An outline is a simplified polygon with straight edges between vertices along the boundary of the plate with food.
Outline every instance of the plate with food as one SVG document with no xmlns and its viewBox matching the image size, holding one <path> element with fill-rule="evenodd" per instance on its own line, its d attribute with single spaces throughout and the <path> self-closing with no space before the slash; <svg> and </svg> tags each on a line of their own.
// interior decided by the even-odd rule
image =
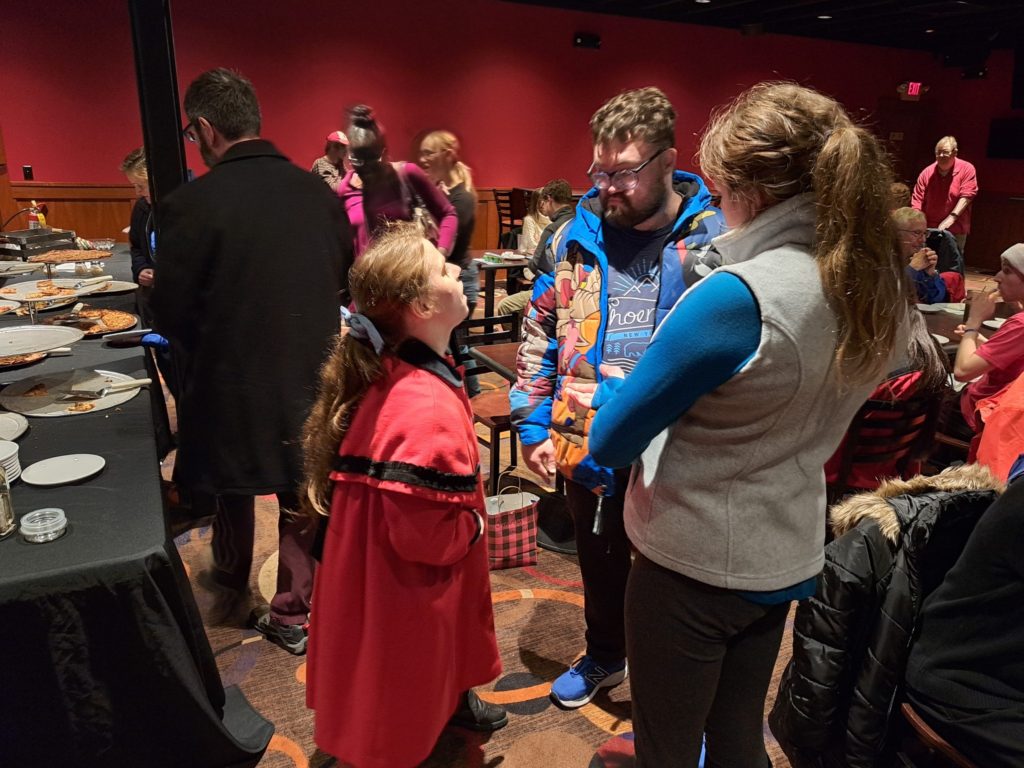
<svg viewBox="0 0 1024 768">
<path fill-rule="evenodd" d="M 103 284 L 93 292 L 96 294 L 115 294 L 124 293 L 136 290 L 140 286 L 136 283 L 127 281 L 112 280 Z"/>
<path fill-rule="evenodd" d="M 937 313 L 942 311 L 942 307 L 938 305 L 918 303 L 916 306 L 919 311 L 926 314 Z"/>
<path fill-rule="evenodd" d="M 59 301 L 69 301 L 81 296 L 92 293 L 109 281 L 103 281 L 81 285 L 81 280 L 59 278 L 19 282 L 0 288 L 0 298 L 11 301 L 30 302 L 40 305 L 46 305 L 50 307 Z"/>
<path fill-rule="evenodd" d="M 998 330 L 1006 322 L 1006 318 L 994 318 L 989 320 L 983 321 L 982 325 L 990 329 L 994 330 Z"/>
<path fill-rule="evenodd" d="M 0 357 L 0 370 L 6 370 L 19 368 L 33 364 L 47 358 L 46 352 L 37 352 L 33 353 Z"/>
<path fill-rule="evenodd" d="M 29 264 L 19 261 L 11 262 L 0 262 L 0 278 L 19 276 L 28 274 L 38 271 L 41 267 L 36 264 Z"/>
<path fill-rule="evenodd" d="M 134 381 L 134 377 L 120 373 L 101 370 L 77 369 L 76 370 L 25 378 L 9 385 L 0 394 L 0 404 L 9 411 L 35 417 L 61 417 L 109 409 L 127 402 L 138 394 L 140 387 L 118 391 L 88 400 L 64 400 L 63 396 L 86 390 L 100 390 L 115 384 Z"/>
<path fill-rule="evenodd" d="M 42 324 L 64 326 L 78 328 L 84 332 L 86 338 L 98 338 L 108 333 L 130 330 L 138 324 L 138 317 L 131 313 L 119 310 L 108 309 L 83 306 L 81 310 L 76 312 L 56 314 L 40 320 Z"/>
<path fill-rule="evenodd" d="M 58 249 L 32 255 L 26 261 L 30 263 L 45 264 L 60 264 L 105 259 L 112 256 L 112 251 L 96 250 Z"/>
<path fill-rule="evenodd" d="M 82 339 L 84 335 L 81 329 L 70 327 L 39 325 L 25 325 L 0 328 L 0 357 L 31 354 L 37 352 L 42 352 L 68 345 Z"/>
<path fill-rule="evenodd" d="M 20 308 L 21 304 L 18 302 L 2 299 L 0 299 L 0 314 L 5 314 L 9 312 L 14 311 Z"/>
</svg>

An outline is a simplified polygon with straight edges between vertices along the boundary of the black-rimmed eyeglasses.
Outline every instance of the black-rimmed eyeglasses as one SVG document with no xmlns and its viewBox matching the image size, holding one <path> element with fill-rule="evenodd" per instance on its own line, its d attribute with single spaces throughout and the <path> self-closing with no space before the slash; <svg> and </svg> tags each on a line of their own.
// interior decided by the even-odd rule
<svg viewBox="0 0 1024 768">
<path fill-rule="evenodd" d="M 182 135 L 189 143 L 196 143 L 198 139 L 196 132 L 195 121 L 188 123 L 182 130 Z"/>
<path fill-rule="evenodd" d="M 636 188 L 639 182 L 639 173 L 656 158 L 669 148 L 664 147 L 635 168 L 618 170 L 610 174 L 604 171 L 594 170 L 595 162 L 588 169 L 587 174 L 593 184 L 600 190 L 605 190 L 614 185 L 617 190 L 629 191 Z"/>
</svg>

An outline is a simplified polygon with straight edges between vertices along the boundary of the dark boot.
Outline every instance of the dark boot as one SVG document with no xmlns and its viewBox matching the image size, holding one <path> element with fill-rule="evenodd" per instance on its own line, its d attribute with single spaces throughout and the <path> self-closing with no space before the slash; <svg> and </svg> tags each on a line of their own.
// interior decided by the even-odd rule
<svg viewBox="0 0 1024 768">
<path fill-rule="evenodd" d="M 492 732 L 498 730 L 507 724 L 508 718 L 504 709 L 496 705 L 484 702 L 471 690 L 463 694 L 458 707 L 449 721 L 449 725 L 476 731 Z"/>
</svg>

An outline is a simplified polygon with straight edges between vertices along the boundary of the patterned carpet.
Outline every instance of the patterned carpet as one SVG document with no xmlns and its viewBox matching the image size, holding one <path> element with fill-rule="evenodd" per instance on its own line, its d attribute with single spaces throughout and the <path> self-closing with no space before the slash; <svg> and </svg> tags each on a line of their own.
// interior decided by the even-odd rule
<svg viewBox="0 0 1024 768">
<path fill-rule="evenodd" d="M 625 768 L 634 765 L 628 681 L 579 710 L 562 712 L 546 698 L 550 683 L 582 650 L 583 627 L 582 592 L 575 558 L 542 550 L 536 567 L 493 572 L 491 579 L 497 631 L 505 671 L 497 681 L 477 691 L 483 698 L 506 706 L 510 714 L 509 726 L 487 738 L 464 731 L 446 731 L 424 767 L 496 768 Z M 312 740 L 312 713 L 305 708 L 305 663 L 247 629 L 206 626 L 225 686 L 238 685 L 253 705 L 276 726 L 276 733 L 260 766 L 264 768 L 324 768 L 340 764 L 317 749 Z M 272 594 L 276 575 L 276 515 L 267 499 L 257 502 L 257 539 L 252 586 L 267 601 Z M 210 529 L 195 529 L 177 538 L 179 550 L 192 579 L 208 562 Z M 789 766 L 765 727 L 766 740 L 775 766 Z M 205 617 L 213 602 L 210 595 L 194 585 L 197 602 Z M 788 631 L 776 670 L 776 680 L 789 656 Z"/>
</svg>

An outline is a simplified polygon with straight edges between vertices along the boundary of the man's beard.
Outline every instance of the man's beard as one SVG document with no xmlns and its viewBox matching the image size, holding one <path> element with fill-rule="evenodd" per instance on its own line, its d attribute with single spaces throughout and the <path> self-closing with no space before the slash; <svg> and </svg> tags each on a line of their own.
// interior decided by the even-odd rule
<svg viewBox="0 0 1024 768">
<path fill-rule="evenodd" d="M 620 204 L 614 208 L 607 207 L 607 201 L 602 201 L 602 214 L 603 220 L 607 221 L 622 229 L 632 229 L 655 215 L 664 205 L 668 192 L 662 189 L 662 193 L 653 198 L 649 204 L 640 208 L 634 207 L 632 200 L 628 197 L 624 196 L 616 198 Z"/>
<path fill-rule="evenodd" d="M 198 147 L 202 158 L 205 164 L 208 168 L 212 168 L 217 163 L 218 159 L 209 145 L 205 141 L 201 134 L 198 138 Z"/>
</svg>

